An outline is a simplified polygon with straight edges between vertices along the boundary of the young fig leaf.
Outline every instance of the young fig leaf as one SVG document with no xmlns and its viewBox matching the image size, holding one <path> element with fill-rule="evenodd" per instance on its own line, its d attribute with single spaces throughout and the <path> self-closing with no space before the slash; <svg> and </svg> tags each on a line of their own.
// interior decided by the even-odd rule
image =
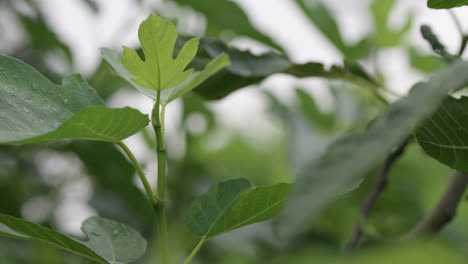
<svg viewBox="0 0 468 264">
<path fill-rule="evenodd" d="M 186 68 L 196 55 L 198 48 L 199 38 L 192 39 L 186 42 L 174 59 L 174 49 L 178 35 L 176 28 L 172 22 L 151 14 L 140 26 L 139 31 L 139 37 L 145 57 L 143 61 L 136 51 L 129 48 L 125 47 L 121 60 L 126 69 L 135 76 L 134 82 L 142 87 L 156 91 L 160 91 L 177 86 L 187 79 L 192 74 L 193 69 L 186 70 Z"/>
<path fill-rule="evenodd" d="M 139 37 L 145 58 L 143 60 L 135 50 L 125 47 L 120 62 L 118 53 L 109 49 L 101 49 L 103 58 L 113 67 L 120 76 L 129 82 L 138 90 L 151 98 L 156 99 L 156 91 L 163 91 L 161 95 L 161 104 L 165 105 L 195 88 L 203 82 L 231 63 L 227 54 L 221 54 L 209 62 L 203 70 L 199 71 L 192 69 L 186 69 L 195 57 L 198 50 L 199 38 L 194 38 L 186 41 L 174 59 L 174 56 L 178 34 L 174 25 L 171 21 L 163 19 L 155 15 L 151 15 L 140 25 L 139 32 Z"/>
</svg>

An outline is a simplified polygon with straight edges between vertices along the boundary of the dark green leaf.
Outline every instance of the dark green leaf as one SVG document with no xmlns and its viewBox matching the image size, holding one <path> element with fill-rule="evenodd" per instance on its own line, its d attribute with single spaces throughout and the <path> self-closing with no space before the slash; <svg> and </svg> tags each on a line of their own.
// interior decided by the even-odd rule
<svg viewBox="0 0 468 264">
<path fill-rule="evenodd" d="M 274 217 L 278 214 L 285 199 L 290 185 L 285 183 L 275 185 L 266 187 L 254 187 L 247 179 L 237 179 L 223 182 L 214 186 L 206 193 L 196 199 L 189 210 L 186 220 L 188 225 L 192 232 L 208 239 L 241 227 L 247 225 L 268 220 Z"/>
<path fill-rule="evenodd" d="M 447 62 L 452 62 L 455 58 L 455 56 L 449 53 L 446 49 L 445 45 L 440 42 L 437 36 L 433 32 L 430 26 L 426 25 L 422 25 L 424 26 L 421 26 L 421 33 L 424 39 L 429 42 L 434 52 L 438 54 L 444 58 Z"/>
<path fill-rule="evenodd" d="M 102 263 L 109 264 L 125 264 L 136 260 L 143 256 L 146 248 L 146 241 L 135 231 L 126 226 L 111 220 L 97 217 L 92 217 L 83 222 L 82 230 L 89 240 L 81 241 L 55 231 L 24 220 L 6 215 L 0 214 L 0 235 L 18 239 L 22 239 L 43 242 Z"/>
<path fill-rule="evenodd" d="M 423 123 L 416 131 L 415 134 L 417 141 L 427 154 L 446 165 L 457 170 L 468 173 L 468 126 L 466 125 L 468 121 L 468 97 L 463 97 L 459 99 L 450 98 L 445 101 L 434 115 Z"/>
<path fill-rule="evenodd" d="M 436 9 L 445 9 L 463 6 L 468 5 L 468 0 L 428 0 L 428 7 Z"/>
<path fill-rule="evenodd" d="M 451 66 L 446 70 L 438 73 L 427 83 L 418 85 L 408 96 L 391 105 L 365 132 L 344 137 L 330 146 L 328 150 L 322 157 L 311 162 L 298 174 L 295 187 L 283 213 L 279 226 L 285 236 L 294 235 L 311 219 L 317 215 L 321 209 L 337 196 L 354 188 L 361 180 L 364 175 L 383 161 L 388 154 L 410 134 L 413 127 L 434 113 L 447 96 L 450 91 L 463 88 L 468 82 L 468 63 L 462 62 Z"/>
<path fill-rule="evenodd" d="M 358 73 L 356 72 L 357 64 L 341 66 L 332 66 L 327 70 L 323 64 L 313 62 L 302 64 L 295 64 L 286 57 L 275 53 L 268 53 L 260 55 L 254 55 L 247 51 L 241 51 L 230 47 L 219 41 L 208 38 L 202 38 L 200 44 L 199 51 L 193 63 L 195 68 L 200 68 L 207 64 L 205 63 L 223 53 L 228 54 L 231 61 L 231 65 L 222 70 L 200 85 L 195 91 L 197 93 L 208 99 L 220 99 L 237 90 L 246 86 L 258 83 L 270 76 L 277 73 L 285 73 L 299 78 L 314 77 L 325 77 L 325 78 L 346 80 L 368 86 L 372 86 L 375 81 L 369 78 L 367 74 L 362 74 L 363 69 Z"/>
<path fill-rule="evenodd" d="M 83 139 L 115 142 L 120 141 L 134 134 L 146 126 L 149 121 L 147 116 L 134 109 L 129 108 L 117 109 L 106 108 L 94 90 L 78 75 L 69 76 L 64 79 L 62 85 L 57 85 L 51 82 L 30 66 L 16 59 L 5 56 L 0 56 L 0 143 L 33 143 L 64 139 Z"/>
</svg>

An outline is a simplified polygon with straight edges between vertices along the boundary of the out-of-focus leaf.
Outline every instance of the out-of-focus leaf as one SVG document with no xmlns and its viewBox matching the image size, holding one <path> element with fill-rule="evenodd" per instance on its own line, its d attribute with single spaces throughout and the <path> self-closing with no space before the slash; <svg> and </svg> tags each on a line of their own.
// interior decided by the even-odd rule
<svg viewBox="0 0 468 264">
<path fill-rule="evenodd" d="M 94 90 L 78 75 L 69 76 L 64 79 L 62 85 L 56 85 L 43 76 L 32 67 L 16 59 L 5 56 L 0 56 L 0 143 L 35 143 L 69 138 L 116 142 L 134 134 L 147 125 L 149 121 L 147 116 L 134 109 L 129 108 L 115 109 L 106 108 Z"/>
<path fill-rule="evenodd" d="M 390 28 L 389 24 L 389 20 L 391 12 L 395 6 L 397 0 L 374 0 L 371 6 L 371 12 L 373 17 L 376 37 L 375 41 L 379 47 L 388 47 L 395 46 L 401 43 L 406 34 L 408 33 L 412 26 L 413 22 L 413 16 L 411 15 L 407 18 L 405 23 L 401 29 L 394 30 Z"/>
<path fill-rule="evenodd" d="M 97 217 L 92 217 L 83 222 L 82 230 L 86 235 L 89 240 L 81 241 L 55 231 L 24 220 L 6 215 L 0 214 L 0 235 L 18 239 L 32 240 L 49 244 L 88 258 L 101 263 L 110 264 L 124 264 L 132 262 L 140 258 L 144 254 L 146 247 L 146 241 L 135 231 L 124 225 L 111 220 Z"/>
<path fill-rule="evenodd" d="M 202 38 L 200 44 L 200 49 L 193 63 L 195 68 L 205 66 L 206 62 L 224 53 L 228 54 L 231 61 L 231 65 L 222 70 L 200 85 L 195 91 L 197 93 L 208 99 L 220 99 L 237 90 L 246 86 L 258 83 L 270 76 L 277 73 L 285 73 L 299 78 L 316 77 L 345 80 L 361 84 L 365 86 L 373 86 L 376 82 L 363 73 L 363 68 L 359 73 L 355 71 L 358 68 L 357 63 L 340 66 L 334 65 L 327 69 L 323 64 L 314 62 L 303 64 L 296 64 L 290 61 L 287 57 L 274 53 L 267 53 L 260 55 L 254 55 L 247 51 L 241 51 L 230 47 L 219 41 L 208 38 Z"/>
<path fill-rule="evenodd" d="M 448 166 L 459 171 L 468 172 L 468 165 L 466 161 L 468 160 L 468 125 L 466 125 L 468 121 L 468 97 L 461 97 L 460 99 L 450 98 L 444 102 L 433 116 L 427 120 L 416 130 L 415 135 L 419 144 L 428 155 Z"/>
<path fill-rule="evenodd" d="M 296 89 L 296 96 L 298 100 L 299 105 L 305 117 L 309 120 L 313 127 L 321 129 L 325 131 L 330 131 L 334 129 L 335 123 L 335 118 L 334 114 L 325 113 L 321 110 L 319 108 L 312 97 L 305 90 L 301 89 Z"/>
<path fill-rule="evenodd" d="M 392 244 L 389 244 L 375 248 L 374 247 L 368 248 L 353 256 L 348 256 L 335 263 L 340 264 L 375 264 L 373 263 L 390 264 L 396 263 L 403 264 L 411 264 L 422 263 L 441 264 L 450 263 L 457 264 L 461 264 L 466 262 L 464 254 L 454 249 L 444 245 L 441 243 L 426 243 L 405 243 L 396 245 Z"/>
<path fill-rule="evenodd" d="M 429 82 L 421 84 L 414 88 L 408 97 L 402 99 L 388 107 L 379 119 L 375 120 L 365 132 L 344 137 L 331 145 L 326 153 L 320 158 L 310 162 L 298 175 L 295 186 L 285 208 L 279 223 L 280 232 L 287 236 L 295 235 L 307 222 L 318 214 L 321 209 L 337 196 L 354 188 L 360 182 L 363 175 L 383 161 L 390 152 L 407 137 L 411 134 L 412 128 L 434 113 L 442 102 L 447 98 L 449 92 L 463 88 L 468 82 L 468 63 L 461 62 L 450 66 L 447 70 L 437 73 Z"/>
<path fill-rule="evenodd" d="M 367 56 L 369 52 L 371 43 L 369 39 L 365 38 L 354 45 L 347 44 L 343 39 L 341 32 L 333 15 L 329 9 L 322 2 L 318 1 L 299 0 L 295 0 L 296 2 L 301 8 L 311 21 L 321 32 L 347 59 L 356 60 Z"/>
<path fill-rule="evenodd" d="M 41 13 L 37 12 L 36 16 L 32 17 L 18 14 L 19 20 L 22 23 L 23 27 L 27 32 L 27 36 L 30 38 L 32 46 L 39 51 L 42 52 L 54 51 L 54 49 L 58 49 L 62 51 L 66 56 L 70 62 L 73 60 L 72 54 L 70 48 L 62 41 L 57 37 L 56 33 L 52 31 Z"/>
<path fill-rule="evenodd" d="M 205 238 L 209 239 L 216 236 L 244 226 L 258 222 L 265 221 L 277 216 L 285 199 L 290 185 L 285 183 L 275 185 L 266 187 L 254 187 L 247 179 L 238 179 L 222 182 L 212 187 L 209 191 L 198 198 L 194 201 L 189 211 L 186 221 L 192 232 Z"/>
<path fill-rule="evenodd" d="M 435 71 L 443 69 L 446 65 L 441 59 L 435 56 L 421 54 L 418 50 L 414 48 L 410 48 L 408 51 L 410 63 L 412 67 L 425 73 L 431 73 Z"/>
<path fill-rule="evenodd" d="M 201 13 L 206 17 L 207 23 L 207 35 L 210 36 L 219 37 L 222 32 L 229 30 L 234 31 L 236 34 L 248 37 L 268 45 L 281 51 L 282 47 L 275 42 L 272 38 L 259 31 L 252 25 L 248 17 L 244 12 L 234 1 L 226 0 L 218 0 L 214 1 L 210 0 L 174 0 L 181 5 L 189 6 Z"/>
<path fill-rule="evenodd" d="M 100 9 L 99 10 L 99 6 L 95 0 L 83 0 L 83 1 L 94 13 L 98 13 Z"/>
<path fill-rule="evenodd" d="M 102 59 L 99 65 L 93 75 L 88 78 L 88 82 L 91 86 L 95 88 L 99 96 L 105 100 L 117 91 L 122 88 L 130 88 L 127 81 L 119 77 L 119 75 L 116 75 L 114 69 L 106 60 Z M 119 61 L 119 54 L 115 54 L 117 55 L 116 61 Z"/>
<path fill-rule="evenodd" d="M 94 207 L 101 216 L 132 224 L 132 226 L 143 229 L 151 225 L 154 220 L 154 214 L 151 205 L 146 197 L 143 193 L 135 184 L 135 169 L 122 153 L 114 144 L 110 144 L 106 142 L 78 141 L 74 141 L 60 149 L 62 151 L 71 151 L 77 155 L 82 161 L 85 168 L 93 183 L 93 195 L 90 201 L 90 205 Z"/>
<path fill-rule="evenodd" d="M 446 9 L 468 5 L 468 0 L 428 0 L 428 7 L 436 9 Z"/>
<path fill-rule="evenodd" d="M 422 25 L 424 26 L 421 26 L 421 33 L 424 39 L 429 42 L 434 52 L 438 54 L 444 58 L 447 62 L 449 62 L 453 61 L 456 57 L 448 52 L 446 49 L 445 45 L 440 42 L 437 36 L 433 32 L 430 26 L 426 25 Z"/>
</svg>

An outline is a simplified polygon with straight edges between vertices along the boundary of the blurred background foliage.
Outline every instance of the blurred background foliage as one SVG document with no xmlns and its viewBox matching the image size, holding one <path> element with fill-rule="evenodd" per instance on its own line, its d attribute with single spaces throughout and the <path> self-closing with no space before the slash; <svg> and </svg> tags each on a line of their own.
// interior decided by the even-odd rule
<svg viewBox="0 0 468 264">
<path fill-rule="evenodd" d="M 179 102 L 168 119 L 169 155 L 170 226 L 173 254 L 179 263 L 198 240 L 183 224 L 184 212 L 192 200 L 214 183 L 223 179 L 245 177 L 260 185 L 294 180 L 295 173 L 306 163 L 321 154 L 333 140 L 347 133 L 364 129 L 385 107 L 367 90 L 345 82 L 326 81 L 322 95 L 296 82 L 288 82 L 282 89 L 291 91 L 287 100 L 276 90 L 269 89 L 268 82 L 258 85 L 266 76 L 244 74 L 227 71 L 221 80 L 227 84 L 210 99 L 222 100 L 239 97 L 231 110 L 235 112 L 250 95 L 229 88 L 230 82 L 255 92 L 254 101 L 267 107 L 260 109 L 267 118 L 268 125 L 250 120 L 243 120 L 238 127 L 232 127 L 216 106 L 217 102 L 199 96 L 212 93 L 216 87 L 202 87 L 200 94 L 192 93 Z M 209 242 L 201 251 L 198 263 L 443 263 L 465 263 L 468 241 L 468 207 L 463 202 L 456 220 L 431 242 L 404 244 L 393 241 L 410 229 L 438 200 L 451 173 L 449 169 L 425 156 L 417 146 L 411 146 L 407 153 L 392 172 L 391 183 L 379 201 L 366 230 L 365 240 L 361 249 L 351 253 L 341 250 L 357 220 L 360 207 L 379 168 L 375 168 L 358 189 L 340 197 L 320 215 L 298 241 L 286 244 L 275 237 L 271 223 L 262 223 L 244 228 Z M 0 212 L 27 219 L 58 230 L 79 235 L 77 228 L 85 217 L 96 214 L 123 222 L 137 229 L 151 242 L 146 258 L 138 263 L 155 263 L 154 218 L 136 179 L 133 167 L 116 147 L 107 143 L 71 141 L 62 141 L 48 144 L 0 147 Z M 410 29 L 420 27 L 414 23 L 415 12 L 399 18 L 404 23 L 395 28 L 389 21 L 397 0 L 370 0 L 367 11 L 373 28 L 363 37 L 351 43 L 341 35 L 348 29 L 339 26 L 337 16 L 325 1 L 290 0 L 322 35 L 323 39 L 336 49 L 346 63 L 359 60 L 386 88 L 386 65 L 377 61 L 378 55 L 387 49 L 397 49 L 403 52 L 412 70 L 425 74 L 444 67 L 443 61 L 428 52 L 415 47 L 406 37 Z M 59 83 L 63 75 L 77 70 L 77 54 L 72 51 L 72 44 L 64 40 L 49 17 L 55 8 L 34 0 L 0 0 L 0 53 L 22 59 L 54 81 Z M 236 44 L 240 38 L 253 46 L 280 54 L 286 51 L 276 40 L 255 26 L 247 13 L 235 2 L 224 0 L 198 0 L 150 1 L 136 0 L 131 3 L 137 9 L 155 13 L 174 20 L 185 35 L 202 35 L 220 39 L 227 44 Z M 85 264 L 86 260 L 40 244 L 2 239 L 0 243 L 1 264 Z M 127 83 L 115 75 L 107 63 L 100 61 L 92 68 L 85 70 L 86 78 L 110 106 L 120 99 L 129 104 L 150 104 L 149 100 L 138 96 Z M 149 130 L 130 139 L 130 144 L 151 174 L 155 174 L 153 147 L 155 143 Z M 99 0 L 76 0 L 78 4 L 93 16 L 107 18 Z M 120 37 L 111 44 L 116 47 L 124 45 Z M 124 17 L 120 31 L 129 31 Z M 128 23 L 139 23 L 141 19 L 131 17 Z M 388 89 L 388 97 L 397 97 Z"/>
</svg>

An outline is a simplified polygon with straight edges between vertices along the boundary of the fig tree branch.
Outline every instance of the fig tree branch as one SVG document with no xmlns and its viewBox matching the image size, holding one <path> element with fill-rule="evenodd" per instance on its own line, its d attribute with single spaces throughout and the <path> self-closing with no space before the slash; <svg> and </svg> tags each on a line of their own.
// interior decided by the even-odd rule
<svg viewBox="0 0 468 264">
<path fill-rule="evenodd" d="M 386 188 L 388 184 L 390 172 L 395 163 L 403 154 L 407 146 L 411 140 L 411 137 L 409 137 L 392 153 L 388 157 L 384 164 L 384 166 L 377 179 L 371 191 L 364 202 L 363 206 L 361 207 L 359 219 L 358 220 L 353 233 L 350 239 L 345 246 L 346 249 L 352 249 L 358 246 L 360 239 L 363 234 L 363 227 L 370 217 L 378 199 L 383 192 Z"/>
<path fill-rule="evenodd" d="M 457 208 L 462 199 L 468 184 L 468 174 L 457 172 L 452 178 L 441 199 L 433 210 L 425 217 L 408 233 L 407 237 L 410 238 L 430 235 L 438 232 L 443 229 L 446 225 L 452 221 L 456 214 Z"/>
</svg>

